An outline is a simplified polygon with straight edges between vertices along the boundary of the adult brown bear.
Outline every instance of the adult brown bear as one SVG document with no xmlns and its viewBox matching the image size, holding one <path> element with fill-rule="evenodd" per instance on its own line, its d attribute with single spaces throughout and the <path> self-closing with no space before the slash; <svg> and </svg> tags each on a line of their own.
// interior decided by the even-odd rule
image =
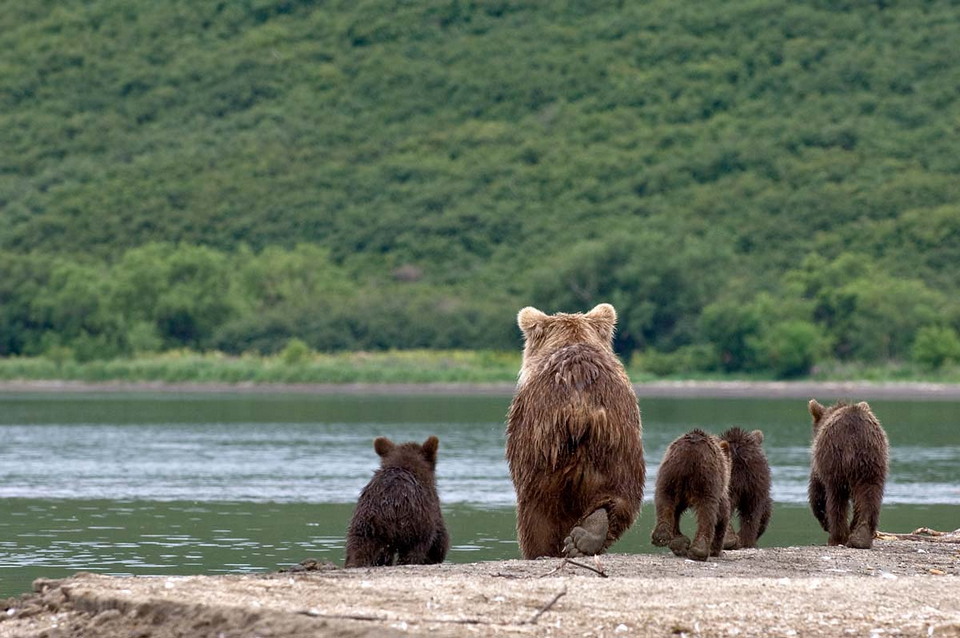
<svg viewBox="0 0 960 638">
<path fill-rule="evenodd" d="M 449 548 L 449 537 L 443 521 L 435 480 L 438 440 L 434 435 L 421 444 L 411 442 L 398 445 L 384 436 L 374 440 L 374 447 L 381 460 L 381 466 L 361 492 L 347 535 L 345 567 L 380 566 L 398 564 L 432 564 L 442 562 Z"/>
<path fill-rule="evenodd" d="M 889 443 L 884 430 L 866 402 L 862 402 L 852 405 L 841 402 L 827 408 L 815 400 L 810 400 L 808 408 L 813 420 L 814 433 L 811 454 L 811 472 L 808 492 L 811 509 L 825 531 L 829 533 L 828 544 L 864 549 L 870 549 L 877 529 L 889 460 Z M 853 519 L 848 522 L 849 502 L 853 502 Z"/>
<path fill-rule="evenodd" d="M 622 535 L 636 519 L 642 502 L 645 474 L 640 413 L 635 392 L 612 346 L 617 313 L 611 304 L 600 304 L 587 313 L 548 315 L 530 306 L 520 310 L 517 321 L 525 339 L 522 364 L 506 430 L 506 454 L 517 497 L 517 528 L 522 557 L 595 555 L 604 551 Z"/>
</svg>

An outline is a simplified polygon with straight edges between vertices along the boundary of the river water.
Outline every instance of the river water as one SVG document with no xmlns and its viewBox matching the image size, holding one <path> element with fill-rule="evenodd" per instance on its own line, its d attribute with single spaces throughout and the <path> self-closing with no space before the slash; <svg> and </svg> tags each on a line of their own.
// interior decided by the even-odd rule
<svg viewBox="0 0 960 638">
<path fill-rule="evenodd" d="M 503 454 L 503 429 L 510 397 L 450 396 L 171 394 L 0 394 L 0 597 L 27 591 L 34 577 L 60 577 L 84 570 L 112 574 L 170 574 L 274 571 L 309 557 L 342 563 L 344 534 L 358 494 L 378 465 L 371 441 L 382 434 L 400 442 L 439 436 L 438 486 L 453 545 L 447 560 L 461 562 L 518 557 L 514 528 L 514 496 Z M 648 479 L 646 499 L 651 501 L 657 465 L 669 441 L 696 426 L 716 433 L 734 425 L 765 431 L 764 446 L 773 471 L 774 517 L 761 545 L 819 544 L 827 539 L 805 505 L 811 427 L 804 400 L 649 398 L 641 400 Z M 947 401 L 870 401 L 890 436 L 892 458 L 880 528 L 906 532 L 920 526 L 948 529 L 960 528 L 960 404 Z M 654 514 L 648 501 L 637 524 L 612 550 L 619 552 L 661 551 L 648 543 Z"/>
</svg>

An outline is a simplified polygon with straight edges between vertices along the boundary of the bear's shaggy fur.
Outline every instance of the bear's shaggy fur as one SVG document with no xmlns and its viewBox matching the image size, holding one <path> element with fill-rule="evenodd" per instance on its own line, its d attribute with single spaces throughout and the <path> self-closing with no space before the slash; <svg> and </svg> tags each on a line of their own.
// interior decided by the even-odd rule
<svg viewBox="0 0 960 638">
<path fill-rule="evenodd" d="M 381 458 L 381 466 L 362 491 L 348 529 L 345 567 L 380 566 L 398 564 L 435 564 L 443 561 L 449 548 L 449 537 L 443 521 L 435 480 L 438 439 L 431 435 L 422 445 L 412 442 L 397 445 L 384 436 L 374 440 L 374 449 Z"/>
<path fill-rule="evenodd" d="M 611 345 L 617 314 L 610 304 L 600 304 L 587 313 L 548 315 L 530 306 L 520 310 L 517 321 L 526 341 L 515 395 L 510 407 L 506 432 L 506 454 L 517 497 L 517 530 L 522 557 L 595 555 L 604 551 L 633 524 L 641 507 L 645 474 L 640 413 L 635 392 Z"/>
<path fill-rule="evenodd" d="M 878 524 L 889 460 L 889 443 L 885 432 L 866 401 L 851 405 L 841 402 L 827 408 L 812 399 L 807 406 L 813 419 L 813 435 L 809 489 L 809 500 L 812 511 L 825 531 L 829 533 L 828 544 L 864 549 L 871 548 Z M 848 506 L 851 499 L 853 503 L 853 519 L 848 523 Z"/>
<path fill-rule="evenodd" d="M 762 448 L 763 434 L 760 430 L 746 431 L 738 427 L 733 427 L 721 434 L 720 438 L 728 443 L 730 451 L 731 465 L 729 492 L 731 510 L 730 523 L 724 545 L 725 549 L 753 548 L 757 546 L 757 540 L 765 532 L 772 512 L 773 502 L 771 496 L 771 473 L 769 464 Z M 740 523 L 739 534 L 733 530 L 733 511 L 738 512 Z"/>
<path fill-rule="evenodd" d="M 657 474 L 655 497 L 657 522 L 650 539 L 657 546 L 668 546 L 676 554 L 698 560 L 706 560 L 708 556 L 720 556 L 730 517 L 729 487 L 731 462 L 728 443 L 699 429 L 695 429 L 674 440 L 667 448 Z M 697 530 L 692 543 L 680 530 L 681 515 L 689 507 L 695 508 L 697 518 Z"/>
</svg>

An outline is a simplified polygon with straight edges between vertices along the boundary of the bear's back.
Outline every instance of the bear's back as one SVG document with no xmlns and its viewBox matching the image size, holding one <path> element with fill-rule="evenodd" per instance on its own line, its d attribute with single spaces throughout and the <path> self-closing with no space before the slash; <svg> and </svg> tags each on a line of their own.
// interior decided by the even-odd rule
<svg viewBox="0 0 960 638">
<path fill-rule="evenodd" d="M 739 428 L 731 428 L 720 437 L 727 441 L 730 450 L 731 464 L 730 494 L 736 502 L 745 495 L 754 493 L 765 494 L 769 493 L 771 482 L 771 473 L 768 461 L 761 444 L 748 433 Z"/>
<path fill-rule="evenodd" d="M 429 533 L 436 524 L 435 518 L 440 512 L 439 501 L 435 488 L 424 484 L 416 474 L 408 469 L 397 467 L 388 467 L 377 470 L 371 480 L 361 491 L 352 523 L 355 532 L 365 535 L 392 539 Z"/>
<path fill-rule="evenodd" d="M 812 461 L 815 471 L 825 475 L 872 479 L 886 473 L 889 445 L 885 431 L 869 409 L 858 405 L 842 405 L 824 417 L 817 430 L 812 444 Z"/>
<path fill-rule="evenodd" d="M 694 494 L 700 496 L 710 496 L 726 492 L 729 484 L 730 470 L 730 461 L 722 449 L 717 438 L 698 429 L 694 429 L 671 442 L 664 454 L 657 476 L 657 490 Z"/>
<path fill-rule="evenodd" d="M 563 457 L 581 447 L 587 447 L 597 462 L 604 463 L 604 458 L 616 458 L 619 452 L 642 454 L 640 413 L 635 393 L 619 360 L 610 352 L 589 343 L 576 343 L 558 349 L 542 360 L 538 368 L 530 370 L 523 383 L 519 385 L 510 410 L 507 429 L 508 457 L 512 465 L 522 455 L 542 469 L 555 469 L 564 462 Z"/>
</svg>

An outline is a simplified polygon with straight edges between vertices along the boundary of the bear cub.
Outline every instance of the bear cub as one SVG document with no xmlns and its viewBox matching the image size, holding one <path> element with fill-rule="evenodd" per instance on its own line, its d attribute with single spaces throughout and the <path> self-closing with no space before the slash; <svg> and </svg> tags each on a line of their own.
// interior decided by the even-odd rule
<svg viewBox="0 0 960 638">
<path fill-rule="evenodd" d="M 851 405 L 840 402 L 828 408 L 811 399 L 807 406 L 813 419 L 813 438 L 811 454 L 811 470 L 808 495 L 811 509 L 824 530 L 829 533 L 828 544 L 863 549 L 871 548 L 878 524 L 889 460 L 889 445 L 886 433 L 866 402 Z M 853 505 L 852 519 L 848 521 L 849 505 L 851 500 Z"/>
<path fill-rule="evenodd" d="M 645 474 L 640 413 L 634 389 L 612 347 L 616 316 L 613 305 L 602 303 L 586 313 L 548 315 L 530 306 L 519 311 L 517 320 L 525 342 L 516 391 L 509 410 L 506 432 L 506 456 L 517 497 L 517 529 L 520 551 L 524 558 L 595 555 L 607 549 L 632 525 L 641 507 Z"/>
<path fill-rule="evenodd" d="M 437 437 L 431 435 L 422 445 L 414 442 L 396 444 L 386 437 L 379 437 L 374 442 L 374 449 L 381 459 L 381 466 L 362 491 L 348 529 L 345 567 L 383 566 L 398 564 L 435 564 L 443 561 L 449 548 L 449 537 L 443 521 L 435 479 L 438 443 Z"/>
<path fill-rule="evenodd" d="M 731 465 L 729 492 L 731 511 L 730 521 L 724 543 L 724 549 L 756 548 L 758 539 L 767 528 L 772 511 L 773 503 L 771 496 L 771 473 L 769 464 L 762 447 L 763 433 L 759 429 L 748 432 L 738 427 L 733 427 L 721 434 L 720 438 L 727 442 L 730 451 Z M 733 527 L 733 511 L 738 513 L 741 529 L 737 533 Z"/>
<path fill-rule="evenodd" d="M 730 517 L 729 487 L 731 467 L 729 443 L 697 428 L 675 439 L 668 447 L 658 470 L 655 488 L 655 502 L 657 522 L 651 536 L 652 543 L 658 547 L 668 546 L 677 555 L 703 561 L 709 556 L 720 556 Z M 697 529 L 692 543 L 680 530 L 680 519 L 684 511 L 691 507 L 696 511 Z"/>
</svg>

